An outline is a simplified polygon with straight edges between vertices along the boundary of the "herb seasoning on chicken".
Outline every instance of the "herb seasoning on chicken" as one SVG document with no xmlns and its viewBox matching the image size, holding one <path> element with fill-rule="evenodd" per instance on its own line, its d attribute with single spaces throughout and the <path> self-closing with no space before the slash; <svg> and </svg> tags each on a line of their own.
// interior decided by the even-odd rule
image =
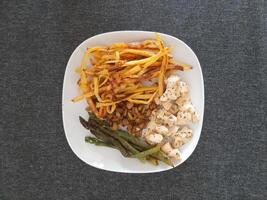
<svg viewBox="0 0 267 200">
<path fill-rule="evenodd" d="M 179 148 L 186 143 L 189 142 L 193 135 L 193 131 L 186 126 L 198 121 L 198 115 L 195 109 L 190 100 L 188 87 L 186 83 L 180 80 L 179 75 L 171 75 L 167 80 L 166 89 L 162 96 L 155 99 L 155 101 L 158 106 L 152 113 L 152 116 L 150 117 L 150 121 L 146 127 L 142 132 L 142 136 L 145 138 L 148 143 L 153 144 L 163 143 L 161 150 L 174 160 L 180 159 L 180 155 Z"/>
</svg>

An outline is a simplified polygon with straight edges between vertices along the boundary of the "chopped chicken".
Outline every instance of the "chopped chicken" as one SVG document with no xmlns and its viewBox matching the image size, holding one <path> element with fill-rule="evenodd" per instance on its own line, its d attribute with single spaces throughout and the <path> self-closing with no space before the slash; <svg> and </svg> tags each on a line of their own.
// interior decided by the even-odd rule
<svg viewBox="0 0 267 200">
<path fill-rule="evenodd" d="M 142 130 L 142 135 L 145 136 L 150 134 L 154 132 L 157 125 L 154 120 L 151 120 L 147 125 L 147 127 L 146 128 Z"/>
<path fill-rule="evenodd" d="M 166 92 L 166 90 L 160 98 L 160 101 L 167 101 L 168 99 L 168 97 Z"/>
<path fill-rule="evenodd" d="M 192 122 L 197 122 L 198 120 L 198 115 L 194 106 L 190 103 L 187 103 L 183 105 L 180 109 L 182 111 L 186 111 L 190 113 L 191 114 Z"/>
<path fill-rule="evenodd" d="M 164 144 L 161 148 L 161 150 L 165 153 L 171 158 L 175 160 L 179 160 L 180 158 L 180 154 L 179 149 L 175 148 L 177 149 L 172 148 L 171 144 L 168 142 Z"/>
<path fill-rule="evenodd" d="M 174 104 L 172 104 L 170 109 L 168 110 L 171 114 L 176 115 L 179 110 L 179 109 L 178 105 Z"/>
<path fill-rule="evenodd" d="M 157 144 L 159 143 L 163 140 L 163 136 L 161 134 L 153 133 L 145 136 L 146 140 L 149 144 Z"/>
<path fill-rule="evenodd" d="M 179 148 L 186 143 L 191 139 L 193 133 L 191 129 L 184 126 L 198 121 L 198 116 L 195 108 L 192 104 L 189 97 L 189 90 L 188 86 L 185 82 L 181 81 L 178 75 L 171 75 L 166 82 L 166 89 L 162 96 L 155 98 L 155 102 L 158 106 L 152 113 L 150 117 L 150 121 L 145 129 L 143 129 L 142 134 L 145 138 L 148 143 L 152 144 L 165 143 L 161 146 L 161 150 L 165 153 L 171 158 L 175 160 L 180 159 L 180 155 Z M 184 127 L 180 129 L 179 125 Z"/>
<path fill-rule="evenodd" d="M 156 121 L 150 121 L 147 126 L 148 131 L 150 131 L 150 133 L 155 130 L 155 129 L 157 125 L 155 122 Z"/>
<path fill-rule="evenodd" d="M 168 156 L 175 160 L 179 160 L 180 158 L 180 152 L 178 148 L 174 149 L 166 155 L 168 155 Z"/>
<path fill-rule="evenodd" d="M 170 143 L 169 142 L 165 143 L 162 147 L 161 145 L 161 149 L 164 153 L 169 154 L 173 149 Z"/>
<path fill-rule="evenodd" d="M 179 79 L 180 79 L 179 77 L 175 75 L 172 75 L 168 78 L 167 83 L 167 87 L 164 93 L 160 98 L 160 102 L 161 101 L 176 100 L 180 95 L 179 84 L 180 84 Z"/>
<path fill-rule="evenodd" d="M 158 105 L 162 102 L 160 102 L 160 99 L 157 95 L 157 98 L 156 96 L 154 100 L 156 104 L 157 105 Z"/>
<path fill-rule="evenodd" d="M 171 145 L 172 145 L 173 148 L 178 148 L 182 146 L 184 144 L 181 137 L 176 136 L 175 138 L 174 136 L 174 140 L 173 140 Z"/>
<path fill-rule="evenodd" d="M 180 80 L 179 76 L 175 75 L 171 75 L 167 80 L 167 88 L 172 89 L 177 89 L 177 87 L 179 87 Z"/>
<path fill-rule="evenodd" d="M 187 97 L 189 92 L 188 85 L 184 82 L 180 81 L 179 86 L 180 92 L 180 96 L 183 97 Z"/>
<path fill-rule="evenodd" d="M 177 122 L 177 117 L 175 117 L 175 116 L 171 114 L 172 115 L 170 115 L 165 119 L 164 123 L 169 125 L 170 126 L 174 126 Z"/>
<path fill-rule="evenodd" d="M 192 137 L 192 133 L 193 133 L 191 129 L 187 127 L 183 127 L 182 129 L 178 131 L 178 135 L 179 135 L 183 138 L 191 138 Z"/>
<path fill-rule="evenodd" d="M 193 132 L 190 128 L 186 127 L 184 127 L 176 133 L 172 135 L 174 139 L 172 143 L 172 147 L 174 148 L 178 148 L 189 141 L 192 138 Z"/>
<path fill-rule="evenodd" d="M 199 121 L 198 120 L 198 116 L 194 107 L 191 103 L 187 103 L 185 104 L 181 107 L 179 112 L 177 114 L 177 124 L 180 125 L 185 125 Z"/>
<path fill-rule="evenodd" d="M 185 103 L 189 102 L 189 100 L 188 96 L 184 96 L 186 97 L 181 97 L 176 100 L 175 102 L 178 107 L 182 107 Z"/>
<path fill-rule="evenodd" d="M 177 114 L 177 124 L 180 125 L 186 125 L 191 123 L 192 121 L 192 116 L 190 112 L 184 111 L 179 111 Z"/>
<path fill-rule="evenodd" d="M 164 124 L 167 124 L 168 126 L 172 126 L 176 124 L 177 120 L 177 116 L 176 118 L 174 115 L 163 109 L 159 109 L 161 110 L 158 110 L 157 115 L 156 117 L 158 122 L 160 122 Z"/>
<path fill-rule="evenodd" d="M 165 126 L 161 125 L 157 125 L 155 129 L 156 132 L 162 135 L 167 135 L 169 132 L 168 128 Z"/>
<path fill-rule="evenodd" d="M 179 126 L 172 126 L 168 128 L 169 132 L 169 135 L 173 135 L 177 133 L 179 129 Z"/>
<path fill-rule="evenodd" d="M 172 108 L 173 102 L 169 100 L 166 101 L 164 101 L 160 104 L 164 107 L 165 110 L 170 110 L 171 106 Z"/>
</svg>

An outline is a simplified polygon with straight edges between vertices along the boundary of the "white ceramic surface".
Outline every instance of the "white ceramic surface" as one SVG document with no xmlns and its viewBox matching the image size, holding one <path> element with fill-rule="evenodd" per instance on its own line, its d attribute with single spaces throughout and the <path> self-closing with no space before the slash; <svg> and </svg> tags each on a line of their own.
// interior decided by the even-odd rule
<svg viewBox="0 0 267 200">
<path fill-rule="evenodd" d="M 76 103 L 72 103 L 71 99 L 80 94 L 76 83 L 80 76 L 73 70 L 80 65 L 83 55 L 87 47 L 91 47 L 97 45 L 109 45 L 116 42 L 128 42 L 141 41 L 150 38 L 155 38 L 155 32 L 139 31 L 118 31 L 100 34 L 90 38 L 81 43 L 73 52 L 67 64 L 63 85 L 62 104 L 63 123 L 66 137 L 69 144 L 74 153 L 82 160 L 86 163 L 97 168 L 115 172 L 134 173 L 147 173 L 164 171 L 170 169 L 170 167 L 162 163 L 157 166 L 152 166 L 150 163 L 144 164 L 136 159 L 125 158 L 116 150 L 104 147 L 98 147 L 84 142 L 84 137 L 90 134 L 80 123 L 78 117 L 81 116 L 87 119 L 89 114 L 85 111 L 86 103 L 87 102 L 83 101 Z M 174 58 L 194 66 L 192 70 L 184 72 L 178 72 L 181 78 L 189 84 L 191 98 L 200 116 L 200 121 L 196 124 L 190 126 L 193 130 L 194 134 L 192 140 L 181 148 L 181 160 L 175 163 L 176 167 L 185 161 L 192 153 L 197 145 L 201 133 L 204 110 L 204 83 L 200 64 L 196 55 L 184 42 L 172 36 L 165 34 L 160 34 L 165 44 L 173 47 L 172 53 Z"/>
</svg>

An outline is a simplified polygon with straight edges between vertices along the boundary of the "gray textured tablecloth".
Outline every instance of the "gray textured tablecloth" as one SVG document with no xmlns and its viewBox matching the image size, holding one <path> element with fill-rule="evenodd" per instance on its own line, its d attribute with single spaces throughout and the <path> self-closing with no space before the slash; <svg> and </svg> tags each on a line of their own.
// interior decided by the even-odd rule
<svg viewBox="0 0 267 200">
<path fill-rule="evenodd" d="M 267 76 L 266 47 L 266 2 L 258 0 L 213 1 L 201 0 L 192 1 L 184 0 L 176 1 L 172 0 L 164 1 L 157 0 L 129 1 L 77 1 L 63 0 L 49 1 L 21 0 L 15 1 L 1 0 L 0 5 L 0 95 L 1 106 L 0 143 L 0 200 L 56 199 L 65 200 L 102 199 L 235 199 L 266 199 L 267 192 L 266 183 L 266 111 L 267 90 L 266 83 Z M 192 156 L 182 165 L 172 170 L 154 174 L 124 174 L 102 171 L 85 164 L 75 156 L 67 143 L 62 126 L 61 105 L 62 82 L 67 61 L 75 47 L 84 40 L 97 34 L 116 30 L 148 30 L 166 33 L 182 39 L 196 52 L 202 66 L 205 84 L 205 114 L 202 134 L 198 145 Z"/>
</svg>

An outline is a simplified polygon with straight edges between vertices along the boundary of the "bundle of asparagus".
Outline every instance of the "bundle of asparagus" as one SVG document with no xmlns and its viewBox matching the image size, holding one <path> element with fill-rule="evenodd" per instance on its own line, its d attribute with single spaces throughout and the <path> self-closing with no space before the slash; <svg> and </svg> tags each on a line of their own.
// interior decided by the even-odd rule
<svg viewBox="0 0 267 200">
<path fill-rule="evenodd" d="M 158 161 L 161 161 L 173 167 L 173 164 L 170 158 L 163 152 L 160 149 L 161 146 L 159 145 L 154 146 L 147 143 L 142 138 L 133 136 L 122 130 L 112 130 L 109 126 L 107 122 L 96 117 L 94 114 L 90 113 L 90 116 L 88 121 L 81 117 L 79 117 L 81 124 L 87 129 L 96 137 L 86 136 L 85 139 L 86 142 L 100 146 L 110 147 L 119 150 L 124 157 L 138 158 L 140 161 L 145 162 L 146 160 L 155 165 L 158 165 Z"/>
</svg>

